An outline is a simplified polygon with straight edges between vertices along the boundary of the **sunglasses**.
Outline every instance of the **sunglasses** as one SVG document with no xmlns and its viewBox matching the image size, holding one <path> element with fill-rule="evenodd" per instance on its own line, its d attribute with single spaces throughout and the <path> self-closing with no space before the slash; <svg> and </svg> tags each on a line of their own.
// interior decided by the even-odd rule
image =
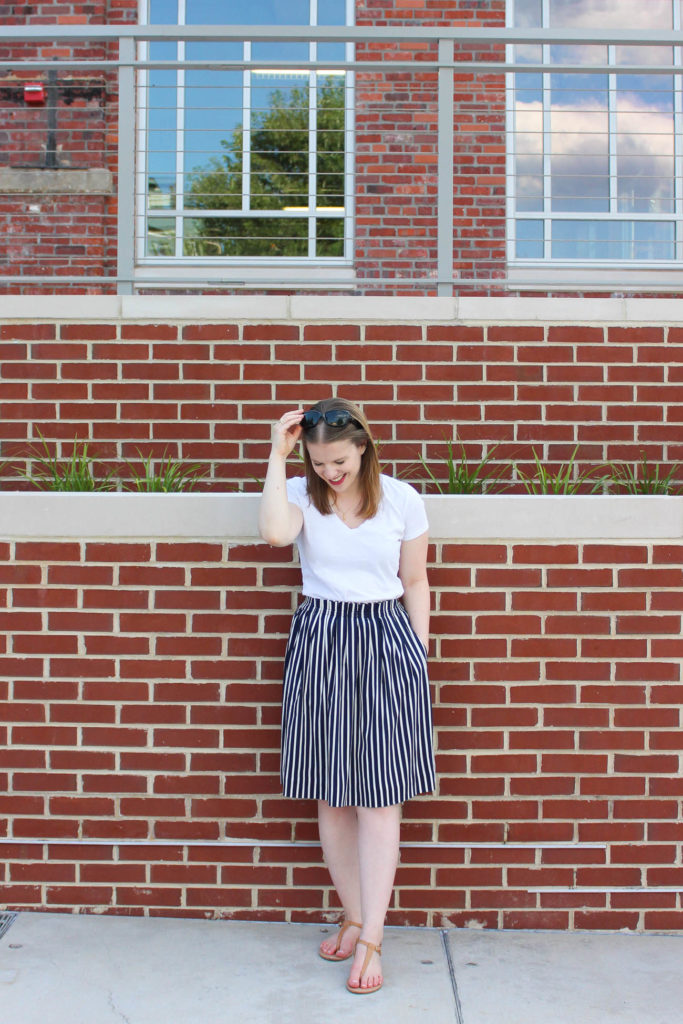
<svg viewBox="0 0 683 1024">
<path fill-rule="evenodd" d="M 364 429 L 361 423 L 346 409 L 329 410 L 324 413 L 316 409 L 311 409 L 304 413 L 300 423 L 304 431 L 310 430 L 316 426 L 323 420 L 330 426 L 334 428 L 342 428 L 351 423 L 361 430 Z"/>
</svg>

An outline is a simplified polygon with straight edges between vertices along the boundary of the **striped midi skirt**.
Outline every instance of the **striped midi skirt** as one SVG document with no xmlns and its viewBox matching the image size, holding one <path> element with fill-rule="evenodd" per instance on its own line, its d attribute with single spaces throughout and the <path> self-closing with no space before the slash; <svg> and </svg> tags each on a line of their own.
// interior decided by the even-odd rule
<svg viewBox="0 0 683 1024">
<path fill-rule="evenodd" d="M 287 648 L 284 676 L 281 778 L 284 796 L 324 800 L 333 807 L 351 806 L 378 807 L 396 804 L 435 787 L 431 711 L 426 652 L 411 626 L 404 605 L 398 600 L 365 603 L 345 602 L 307 597 L 294 614 Z"/>
</svg>

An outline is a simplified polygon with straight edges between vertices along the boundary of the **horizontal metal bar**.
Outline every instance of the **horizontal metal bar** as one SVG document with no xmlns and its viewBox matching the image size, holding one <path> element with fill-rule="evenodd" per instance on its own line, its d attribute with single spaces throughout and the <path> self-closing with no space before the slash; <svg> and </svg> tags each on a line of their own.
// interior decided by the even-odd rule
<svg viewBox="0 0 683 1024">
<path fill-rule="evenodd" d="M 463 44 L 543 44 L 668 45 L 683 44 L 683 31 L 666 30 L 567 28 L 560 29 L 445 26 L 422 26 L 413 23 L 405 26 L 339 26 L 247 25 L 67 25 L 59 24 L 3 25 L 3 41 L 44 42 L 83 41 L 111 41 L 121 38 L 132 38 L 142 41 L 166 40 L 207 41 L 225 40 L 302 41 L 332 41 L 370 43 L 392 41 L 416 43 L 449 40 Z"/>
<path fill-rule="evenodd" d="M 227 61 L 173 60 L 137 60 L 133 62 L 122 60 L 31 59 L 24 61 L 0 61 L 0 70 L 15 70 L 19 67 L 31 70 L 63 68 L 108 70 L 114 71 L 121 67 L 133 66 L 139 69 L 154 70 L 192 69 L 203 70 L 289 70 L 298 69 L 315 70 L 323 67 L 329 71 L 342 70 L 392 74 L 398 71 L 416 71 L 415 60 L 397 61 L 344 61 L 332 62 L 282 61 L 247 62 L 242 60 Z M 448 61 L 427 60 L 419 62 L 420 75 L 429 70 L 450 69 L 462 73 L 520 73 L 589 74 L 646 75 L 658 76 L 683 74 L 683 67 L 676 65 L 621 65 L 601 63 L 589 64 L 570 64 L 544 63 L 524 64 L 502 61 Z"/>
</svg>

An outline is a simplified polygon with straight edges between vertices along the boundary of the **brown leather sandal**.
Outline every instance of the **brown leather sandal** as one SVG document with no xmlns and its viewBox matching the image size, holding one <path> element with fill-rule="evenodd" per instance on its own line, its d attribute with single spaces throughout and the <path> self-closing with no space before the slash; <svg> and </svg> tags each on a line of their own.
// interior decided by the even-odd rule
<svg viewBox="0 0 683 1024">
<path fill-rule="evenodd" d="M 346 930 L 351 927 L 362 928 L 362 924 L 348 920 L 344 920 L 341 924 L 337 936 L 335 950 L 333 954 L 328 954 L 320 950 L 318 955 L 326 961 L 342 962 L 350 958 L 355 952 L 355 947 L 348 953 L 341 955 L 337 955 L 341 945 L 343 936 Z"/>
<path fill-rule="evenodd" d="M 381 944 L 377 945 L 362 939 L 359 939 L 356 945 L 361 944 L 365 945 L 367 949 L 360 975 L 359 982 L 367 970 L 373 953 L 381 954 Z M 349 991 L 354 994 L 370 994 L 376 992 L 382 987 L 383 981 L 377 985 L 369 987 L 353 986 L 347 981 L 346 986 Z"/>
</svg>

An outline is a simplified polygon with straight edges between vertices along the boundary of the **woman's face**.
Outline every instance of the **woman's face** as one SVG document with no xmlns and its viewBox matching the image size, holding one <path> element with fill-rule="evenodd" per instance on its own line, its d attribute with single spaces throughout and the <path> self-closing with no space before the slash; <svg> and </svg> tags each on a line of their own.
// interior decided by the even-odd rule
<svg viewBox="0 0 683 1024">
<path fill-rule="evenodd" d="M 307 448 L 314 470 L 329 486 L 335 495 L 352 492 L 357 488 L 362 456 L 365 450 L 366 444 L 358 446 L 348 439 L 342 441 L 326 443 L 308 443 Z"/>
</svg>

